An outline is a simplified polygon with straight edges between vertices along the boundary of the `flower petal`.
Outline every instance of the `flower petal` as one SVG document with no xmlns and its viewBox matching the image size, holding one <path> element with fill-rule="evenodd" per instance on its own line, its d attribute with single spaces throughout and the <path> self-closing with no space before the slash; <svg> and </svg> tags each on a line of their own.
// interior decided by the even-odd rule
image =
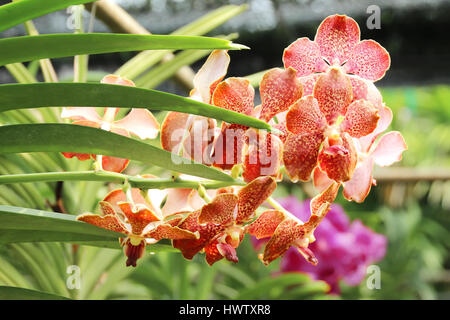
<svg viewBox="0 0 450 320">
<path fill-rule="evenodd" d="M 156 119 L 150 111 L 146 109 L 140 109 L 134 108 L 122 119 L 114 122 L 114 126 L 123 128 L 127 130 L 131 133 L 137 136 L 141 139 L 153 139 L 157 137 L 159 129 L 159 124 Z"/>
<path fill-rule="evenodd" d="M 363 202 L 369 193 L 373 182 L 372 172 L 373 168 L 373 157 L 369 157 L 364 160 L 359 162 L 357 166 L 351 179 L 344 184 L 343 194 L 346 199 L 350 201 L 354 201 L 359 203 Z"/>
<path fill-rule="evenodd" d="M 116 157 L 108 156 L 102 156 L 102 169 L 106 171 L 116 172 L 119 173 L 123 171 L 128 165 L 130 161 L 131 160 Z"/>
<path fill-rule="evenodd" d="M 116 216 L 112 215 L 108 215 L 102 216 L 95 214 L 86 213 L 77 217 L 77 221 L 82 221 L 96 226 L 102 228 L 113 231 L 125 234 L 129 233 L 126 228 L 119 220 Z"/>
<path fill-rule="evenodd" d="M 218 249 L 218 244 L 220 243 L 216 240 L 204 247 L 205 253 L 205 258 L 208 264 L 211 266 L 215 263 L 223 259 L 224 257 Z"/>
<path fill-rule="evenodd" d="M 258 239 L 269 237 L 271 237 L 280 223 L 286 218 L 284 213 L 280 211 L 272 210 L 263 212 L 254 222 L 252 222 L 249 226 L 247 230 L 248 233 L 254 236 Z"/>
<path fill-rule="evenodd" d="M 403 151 L 407 150 L 407 146 L 400 132 L 396 131 L 391 131 L 382 136 L 375 148 L 371 154 L 376 164 L 380 166 L 388 166 L 392 164 L 401 160 Z"/>
<path fill-rule="evenodd" d="M 192 232 L 166 223 L 167 224 L 160 224 L 154 229 L 147 233 L 142 236 L 145 238 L 151 238 L 156 240 L 167 239 L 172 239 L 176 240 L 183 239 L 197 239 L 198 234 Z"/>
<path fill-rule="evenodd" d="M 225 227 L 211 223 L 203 224 L 202 225 L 198 223 L 198 218 L 200 214 L 200 210 L 199 210 L 192 213 L 185 218 L 178 226 L 179 228 L 190 231 L 195 233 L 197 230 L 200 236 L 198 239 L 192 239 L 174 240 L 172 243 L 174 248 L 176 248 L 180 250 L 185 258 L 190 260 L 216 237 L 217 235 L 225 230 Z"/>
<path fill-rule="evenodd" d="M 253 129 L 249 129 L 246 134 L 246 142 L 244 150 L 243 171 L 243 175 L 244 181 L 249 182 L 260 176 L 269 176 L 278 177 L 282 154 L 282 142 L 278 137 L 265 131 L 257 131 Z"/>
<path fill-rule="evenodd" d="M 196 74 L 193 81 L 194 83 L 194 87 L 199 93 L 203 102 L 208 104 L 211 102 L 211 98 L 216 86 L 222 80 L 226 74 L 229 64 L 230 58 L 226 50 L 214 50 L 209 56 L 206 61 Z"/>
<path fill-rule="evenodd" d="M 254 106 L 254 97 L 255 93 L 253 88 L 250 84 L 249 80 L 242 78 L 229 78 L 219 83 L 214 91 L 212 99 L 212 104 L 219 107 L 248 115 L 251 114 Z"/>
<path fill-rule="evenodd" d="M 373 40 L 363 40 L 357 44 L 349 54 L 349 59 L 344 67 L 348 73 L 352 73 L 369 80 L 374 81 L 381 80 L 390 66 L 390 57 L 388 52 L 380 44 Z"/>
<path fill-rule="evenodd" d="M 362 137 L 358 139 L 359 144 L 362 152 L 368 153 L 376 138 L 389 127 L 393 117 L 393 114 L 391 109 L 383 104 L 378 108 L 378 113 L 380 117 L 376 128 L 371 134 Z"/>
<path fill-rule="evenodd" d="M 342 139 L 342 144 L 337 144 L 330 146 L 324 146 L 319 155 L 319 163 L 321 170 L 325 172 L 329 178 L 337 182 L 344 182 L 349 180 L 353 173 L 357 163 L 357 153 L 352 138 L 345 132 L 341 135 Z"/>
<path fill-rule="evenodd" d="M 296 75 L 296 71 L 292 68 L 283 69 L 277 68 L 273 68 L 264 74 L 260 84 L 260 91 L 262 106 L 260 118 L 268 122 L 274 116 L 278 113 L 288 110 L 290 106 L 302 97 L 303 89 L 301 84 Z"/>
<path fill-rule="evenodd" d="M 101 122 L 101 118 L 98 113 L 95 107 L 64 107 L 62 110 L 61 114 L 61 118 L 65 119 L 78 120 L 84 120 L 99 123 Z"/>
<path fill-rule="evenodd" d="M 131 239 L 127 238 L 123 244 L 122 244 L 124 248 L 124 252 L 127 257 L 126 266 L 131 266 L 136 267 L 137 263 L 137 260 L 143 257 L 145 253 L 145 249 L 146 243 L 144 240 L 140 241 L 138 245 L 134 245 L 131 243 Z"/>
<path fill-rule="evenodd" d="M 299 80 L 301 82 L 303 89 L 303 96 L 312 95 L 314 87 L 318 79 L 324 73 L 319 73 L 321 74 L 312 74 L 308 76 L 300 77 Z"/>
<path fill-rule="evenodd" d="M 345 115 L 348 106 L 352 100 L 352 89 L 350 80 L 339 68 L 330 68 L 327 73 L 319 77 L 314 87 L 313 94 L 318 101 L 320 109 L 325 116 L 329 125 L 333 124 L 339 115 Z"/>
<path fill-rule="evenodd" d="M 214 147 L 212 155 L 213 166 L 221 168 L 224 170 L 230 170 L 234 165 L 242 162 L 242 154 L 244 142 L 244 136 L 246 131 L 248 127 L 242 125 L 236 124 L 228 124 L 223 122 L 222 125 L 221 131 L 214 143 Z"/>
<path fill-rule="evenodd" d="M 312 170 L 316 167 L 319 153 L 320 147 L 324 139 L 323 133 L 316 133 L 314 134 L 307 134 L 299 135 L 289 134 L 284 145 L 283 156 L 283 161 L 288 174 L 291 180 L 295 182 L 299 180 L 304 181 L 309 181 Z"/>
<path fill-rule="evenodd" d="M 267 265 L 274 260 L 285 253 L 296 240 L 300 238 L 304 235 L 304 231 L 302 227 L 298 222 L 288 218 L 284 220 L 279 224 L 274 233 L 272 237 L 268 242 L 264 250 L 262 261 L 265 265 Z"/>
<path fill-rule="evenodd" d="M 236 224 L 241 224 L 247 222 L 252 216 L 256 210 L 273 192 L 276 188 L 276 184 L 275 179 L 269 176 L 263 176 L 255 179 L 244 187 L 238 191 L 239 203 L 239 208 L 238 213 L 236 219 Z"/>
<path fill-rule="evenodd" d="M 234 194 L 228 193 L 223 193 L 225 194 L 220 194 L 215 197 L 212 202 L 202 207 L 198 222 L 201 224 L 207 223 L 211 223 L 224 225 L 228 225 L 232 223 L 237 212 L 238 197 Z"/>
<path fill-rule="evenodd" d="M 161 209 L 163 216 L 168 216 L 176 212 L 182 211 L 186 210 L 191 209 L 188 203 L 188 198 L 192 191 L 191 189 L 174 188 L 172 189 L 167 189 L 167 196 L 166 201 Z"/>
<path fill-rule="evenodd" d="M 283 61 L 285 69 L 291 67 L 297 71 L 297 77 L 307 76 L 315 72 L 321 72 L 326 69 L 327 65 L 323 59 L 321 54 L 320 49 L 317 43 L 305 37 L 298 39 L 292 43 L 284 50 L 283 57 Z"/>
<path fill-rule="evenodd" d="M 352 87 L 353 101 L 363 99 L 368 101 L 372 103 L 377 108 L 382 106 L 382 96 L 380 92 L 372 82 L 354 75 L 346 75 L 350 80 Z"/>
<path fill-rule="evenodd" d="M 317 30 L 315 41 L 319 45 L 322 56 L 332 65 L 335 64 L 339 65 L 348 60 L 350 54 L 355 46 L 359 42 L 360 36 L 360 32 L 359 27 L 355 20 L 344 15 L 332 15 L 323 20 Z"/>
<path fill-rule="evenodd" d="M 235 248 L 227 243 L 219 243 L 218 245 L 217 243 L 217 248 L 221 255 L 227 259 L 229 261 L 234 263 L 238 263 L 239 260 L 238 259 Z"/>
<path fill-rule="evenodd" d="M 183 138 L 184 131 L 186 127 L 189 116 L 189 114 L 177 112 L 169 112 L 165 118 L 162 124 L 161 129 L 161 145 L 164 150 L 169 151 L 173 151 L 175 147 L 179 146 Z"/>
<path fill-rule="evenodd" d="M 318 102 L 313 96 L 309 95 L 309 96 L 304 97 L 292 106 L 286 115 L 286 126 L 287 130 L 294 134 L 298 134 L 319 133 L 324 132 L 325 128 L 327 127 L 327 123 L 325 117 L 320 110 Z"/>
<path fill-rule="evenodd" d="M 357 138 L 368 135 L 374 131 L 377 126 L 380 117 L 378 114 L 378 110 L 369 102 L 365 100 L 357 100 L 350 104 L 347 110 L 347 112 L 343 121 L 341 124 L 341 129 L 347 132 L 353 137 Z"/>
<path fill-rule="evenodd" d="M 316 167 L 313 172 L 313 182 L 314 186 L 319 192 L 323 192 L 331 184 L 335 181 L 329 179 L 325 172 L 324 172 L 318 167 Z"/>
<path fill-rule="evenodd" d="M 333 182 L 323 191 L 318 195 L 311 199 L 310 206 L 311 216 L 307 224 L 311 227 L 312 221 L 311 223 L 311 219 L 314 215 L 321 219 L 325 216 L 331 204 L 335 199 L 337 195 L 340 185 L 339 183 Z M 320 221 L 313 223 L 312 229 L 315 229 Z M 322 206 L 326 204 L 329 206 Z"/>
<path fill-rule="evenodd" d="M 117 75 L 111 74 L 110 75 L 106 75 L 101 81 L 101 83 L 106 84 L 113 84 L 126 86 L 130 86 L 135 87 L 135 86 L 134 82 L 125 78 L 123 78 Z"/>
<path fill-rule="evenodd" d="M 131 226 L 132 230 L 132 234 L 137 235 L 141 235 L 143 231 L 148 224 L 152 222 L 160 221 L 162 217 L 160 217 L 148 209 L 142 206 L 137 206 L 137 212 L 133 212 L 132 208 L 130 203 L 126 202 L 121 202 L 117 204 L 128 220 Z"/>
</svg>

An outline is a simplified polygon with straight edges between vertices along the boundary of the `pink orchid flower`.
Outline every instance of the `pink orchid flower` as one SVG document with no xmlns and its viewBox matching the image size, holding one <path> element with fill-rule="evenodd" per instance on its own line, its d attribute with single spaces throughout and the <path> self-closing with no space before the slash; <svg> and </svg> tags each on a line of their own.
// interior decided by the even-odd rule
<svg viewBox="0 0 450 320">
<path fill-rule="evenodd" d="M 358 138 L 368 135 L 374 131 L 379 119 L 378 110 L 368 101 L 360 99 L 353 102 L 351 83 L 341 69 L 333 67 L 319 77 L 314 87 L 313 95 L 309 95 L 299 100 L 296 104 L 292 105 L 286 115 L 286 126 L 288 134 L 284 145 L 283 160 L 287 172 L 292 180 L 308 181 L 314 168 L 318 165 L 327 174 L 329 178 L 337 182 L 347 181 L 351 178 L 357 162 L 356 148 L 352 138 Z"/>
<path fill-rule="evenodd" d="M 375 140 L 385 131 L 392 121 L 392 110 L 384 105 L 380 116 L 380 120 L 376 129 L 369 135 L 354 140 L 356 147 L 358 158 L 357 166 L 351 179 L 343 183 L 344 188 L 343 193 L 344 197 L 350 201 L 363 202 L 369 193 L 372 185 L 377 185 L 372 173 L 374 163 L 380 166 L 389 166 L 401 160 L 403 151 L 407 150 L 407 146 L 400 132 L 396 131 L 392 131 L 385 134 L 375 143 Z M 320 191 L 325 189 L 332 182 L 320 168 L 315 168 L 313 175 L 314 184 Z"/>
<path fill-rule="evenodd" d="M 132 134 L 142 139 L 153 139 L 157 137 L 159 129 L 159 124 L 151 112 L 146 109 L 133 109 L 123 118 L 119 120 L 114 120 L 120 108 L 105 108 L 104 115 L 100 117 L 95 107 L 64 107 L 60 116 L 64 119 L 69 119 L 74 120 L 73 124 L 93 127 L 98 128 L 128 137 Z M 101 166 L 103 170 L 118 172 L 122 172 L 128 164 L 130 160 L 107 156 L 101 156 Z M 101 83 L 131 86 L 135 86 L 133 82 L 115 75 L 107 75 L 101 81 Z M 96 159 L 96 155 L 77 153 L 72 153 L 62 152 L 66 158 L 71 158 L 76 157 L 80 160 L 87 160 L 91 158 Z"/>
<path fill-rule="evenodd" d="M 366 40 L 360 41 L 360 29 L 355 20 L 344 15 L 334 15 L 326 17 L 317 30 L 314 42 L 305 37 L 298 39 L 285 49 L 283 59 L 285 68 L 292 67 L 297 71 L 297 75 L 304 86 L 304 95 L 311 94 L 315 83 L 320 74 L 327 71 L 331 67 L 340 67 L 343 72 L 347 73 L 352 84 L 355 100 L 362 99 L 368 100 L 377 106 L 382 102 L 381 95 L 372 82 L 383 78 L 390 65 L 390 57 L 388 52 L 374 40 Z"/>
</svg>

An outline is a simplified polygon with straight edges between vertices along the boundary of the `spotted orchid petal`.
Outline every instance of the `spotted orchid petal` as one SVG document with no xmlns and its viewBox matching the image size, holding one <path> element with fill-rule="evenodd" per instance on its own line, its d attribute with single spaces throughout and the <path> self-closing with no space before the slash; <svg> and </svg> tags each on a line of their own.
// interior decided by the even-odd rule
<svg viewBox="0 0 450 320">
<path fill-rule="evenodd" d="M 224 170 L 230 170 L 234 165 L 242 162 L 242 154 L 244 142 L 245 131 L 249 128 L 242 125 L 236 124 L 232 124 L 222 123 L 221 131 L 216 139 L 214 143 L 214 148 L 212 154 L 213 166 L 218 167 Z"/>
<path fill-rule="evenodd" d="M 357 163 L 357 153 L 352 138 L 345 132 L 341 135 L 342 139 L 342 144 L 335 144 L 331 146 L 325 145 L 318 157 L 321 170 L 325 172 L 329 178 L 337 182 L 344 182 L 349 180 L 353 173 Z"/>
<path fill-rule="evenodd" d="M 323 133 L 326 128 L 327 124 L 325 117 L 320 110 L 318 102 L 313 96 L 309 95 L 301 99 L 291 107 L 286 115 L 286 127 L 288 131 L 294 134 Z"/>
<path fill-rule="evenodd" d="M 297 71 L 297 77 L 307 76 L 313 73 L 318 72 L 322 72 L 326 69 L 327 65 L 323 59 L 321 53 L 319 45 L 315 42 L 305 37 L 298 39 L 292 43 L 284 50 L 283 57 L 283 61 L 285 69 L 291 67 Z"/>
<path fill-rule="evenodd" d="M 378 114 L 378 110 L 369 102 L 365 100 L 357 100 L 350 104 L 347 110 L 347 112 L 343 121 L 341 124 L 341 129 L 346 132 L 350 134 L 352 137 L 357 138 L 368 135 L 374 131 L 377 126 L 380 117 Z"/>
<path fill-rule="evenodd" d="M 372 82 L 354 75 L 346 75 L 350 80 L 352 86 L 353 100 L 354 101 L 362 99 L 370 102 L 376 107 L 382 107 L 382 96 L 380 92 Z"/>
<path fill-rule="evenodd" d="M 166 239 L 180 240 L 181 239 L 197 239 L 198 234 L 192 232 L 187 230 L 182 229 L 176 226 L 173 226 L 169 224 L 165 223 L 166 224 L 161 224 L 152 230 L 148 232 L 143 235 L 144 238 L 149 238 L 157 240 Z"/>
<path fill-rule="evenodd" d="M 335 199 L 337 195 L 338 191 L 340 187 L 340 183 L 332 182 L 328 187 L 319 194 L 312 199 L 311 198 L 310 206 L 311 216 L 309 220 L 306 224 L 310 228 L 315 229 L 318 225 L 320 221 L 317 221 L 318 217 L 321 221 L 328 211 L 328 207 Z M 315 220 L 313 223 L 311 217 Z"/>
<path fill-rule="evenodd" d="M 351 179 L 344 183 L 343 195 L 347 200 L 362 203 L 365 199 L 369 193 L 373 182 L 373 178 L 372 174 L 373 166 L 374 162 L 372 157 L 367 157 L 362 161 L 358 162 L 358 164 Z"/>
<path fill-rule="evenodd" d="M 278 68 L 274 68 L 265 73 L 260 84 L 260 92 L 262 104 L 260 118 L 268 122 L 274 116 L 279 113 L 288 110 L 290 106 L 300 99 L 302 97 L 303 89 L 301 83 L 296 76 L 296 71 L 292 68 L 282 69 Z"/>
<path fill-rule="evenodd" d="M 117 75 L 109 74 L 111 75 L 106 75 L 101 81 L 101 83 L 106 84 L 113 84 L 126 86 L 130 86 L 135 87 L 135 85 L 133 81 L 123 78 Z"/>
<path fill-rule="evenodd" d="M 214 91 L 212 99 L 212 104 L 219 107 L 237 112 L 248 115 L 252 113 L 254 105 L 254 97 L 255 93 L 253 88 L 250 84 L 249 80 L 242 78 L 235 78 L 233 77 L 219 83 Z"/>
<path fill-rule="evenodd" d="M 257 131 L 253 129 L 249 129 L 246 134 L 246 141 L 244 150 L 243 169 L 243 174 L 242 174 L 244 181 L 249 182 L 261 176 L 269 176 L 276 177 L 278 176 L 281 162 L 282 152 L 282 142 L 278 137 L 265 131 Z"/>
<path fill-rule="evenodd" d="M 227 193 L 223 193 L 225 194 L 220 194 L 215 197 L 212 202 L 202 207 L 199 217 L 198 222 L 201 224 L 207 223 L 211 223 L 223 225 L 228 225 L 233 222 L 236 216 L 238 207 L 238 198 L 235 194 Z"/>
<path fill-rule="evenodd" d="M 289 134 L 284 144 L 283 157 L 283 161 L 287 172 L 291 180 L 295 182 L 299 180 L 304 181 L 309 181 L 311 173 L 317 164 L 320 147 L 324 139 L 323 133 L 317 133 L 315 134 L 303 134 L 297 135 L 293 134 Z"/>
<path fill-rule="evenodd" d="M 119 173 L 125 170 L 129 163 L 129 160 L 116 157 L 108 156 L 102 156 L 102 169 L 106 171 L 117 172 Z"/>
<path fill-rule="evenodd" d="M 380 44 L 373 40 L 363 40 L 357 44 L 349 54 L 347 62 L 344 67 L 347 72 L 350 73 L 355 74 L 361 77 L 372 81 L 376 81 L 382 79 L 390 66 L 390 57 L 388 52 Z"/>
<path fill-rule="evenodd" d="M 374 131 L 370 134 L 366 136 L 360 137 L 358 140 L 360 147 L 362 153 L 368 153 L 377 137 L 388 128 L 392 120 L 393 116 L 392 110 L 388 107 L 383 104 L 379 107 L 377 107 L 380 118 Z"/>
<path fill-rule="evenodd" d="M 209 243 L 213 241 L 216 236 L 225 230 L 224 226 L 211 223 L 201 224 L 198 223 L 198 218 L 200 214 L 200 210 L 197 210 L 186 217 L 178 226 L 179 228 L 193 232 L 193 233 L 198 232 L 200 238 L 196 239 L 173 240 L 173 247 L 180 250 L 185 258 L 190 260 L 198 253 L 206 247 Z"/>
<path fill-rule="evenodd" d="M 82 221 L 96 226 L 105 229 L 125 234 L 129 234 L 129 232 L 123 223 L 119 220 L 117 216 L 109 214 L 102 216 L 95 214 L 86 213 L 77 217 L 77 221 Z"/>
<path fill-rule="evenodd" d="M 276 184 L 275 179 L 269 176 L 263 176 L 255 179 L 251 182 L 238 191 L 238 196 L 239 200 L 238 205 L 238 211 L 237 216 L 235 220 L 236 224 L 241 224 L 247 222 L 251 219 L 254 213 L 259 206 L 263 204 L 266 200 L 273 192 L 276 188 Z"/>
<path fill-rule="evenodd" d="M 136 135 L 141 139 L 153 139 L 157 137 L 159 130 L 159 124 L 156 119 L 150 111 L 146 109 L 138 109 L 134 108 L 122 119 L 114 122 L 114 126 L 126 129 L 132 134 Z"/>
<path fill-rule="evenodd" d="M 301 82 L 303 89 L 303 96 L 312 95 L 313 95 L 313 90 L 316 83 L 319 78 L 323 73 L 316 73 L 318 74 L 313 74 L 299 78 L 300 83 Z"/>
<path fill-rule="evenodd" d="M 371 155 L 377 165 L 382 166 L 388 166 L 392 164 L 401 160 L 403 151 L 407 150 L 407 146 L 400 132 L 396 131 L 392 131 L 383 135 L 371 153 Z"/>
<path fill-rule="evenodd" d="M 202 102 L 210 104 L 212 95 L 217 85 L 225 76 L 230 62 L 230 58 L 226 50 L 214 50 L 209 56 L 206 61 L 196 74 L 193 81 L 195 90 L 200 95 Z"/>
<path fill-rule="evenodd" d="M 338 116 L 345 115 L 348 106 L 353 100 L 351 83 L 347 76 L 338 68 L 330 68 L 327 72 L 319 77 L 314 87 L 313 94 L 318 101 L 320 109 L 326 118 L 329 125 L 334 123 Z"/>
<path fill-rule="evenodd" d="M 263 212 L 254 222 L 252 222 L 249 226 L 247 230 L 248 233 L 254 236 L 258 239 L 269 237 L 271 237 L 280 223 L 286 218 L 284 213 L 280 211 L 272 210 Z"/>
<path fill-rule="evenodd" d="M 360 31 L 357 22 L 351 18 L 344 15 L 332 15 L 323 20 L 317 30 L 315 41 L 319 47 L 322 55 L 329 63 L 331 65 L 340 65 L 347 61 L 350 54 L 360 39 Z"/>
<path fill-rule="evenodd" d="M 141 235 L 142 233 L 149 223 L 160 221 L 162 217 L 160 217 L 151 211 L 147 208 L 143 207 L 139 207 L 135 212 L 130 203 L 126 202 L 121 202 L 117 204 L 126 217 L 132 229 L 132 234 L 137 235 Z"/>
<path fill-rule="evenodd" d="M 268 264 L 282 255 L 293 245 L 296 240 L 303 237 L 305 233 L 302 227 L 299 222 L 294 220 L 290 218 L 287 218 L 278 225 L 271 238 L 266 245 L 264 251 L 261 261 L 266 265 Z"/>
</svg>

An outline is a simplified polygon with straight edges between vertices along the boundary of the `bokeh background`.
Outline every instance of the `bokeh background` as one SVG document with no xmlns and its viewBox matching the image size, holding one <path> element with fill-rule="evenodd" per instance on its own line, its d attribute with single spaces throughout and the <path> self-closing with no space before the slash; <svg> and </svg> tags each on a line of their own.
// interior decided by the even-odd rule
<svg viewBox="0 0 450 320">
<path fill-rule="evenodd" d="M 360 24 L 362 39 L 374 39 L 383 45 L 391 54 L 391 67 L 385 77 L 376 84 L 395 116 L 389 130 L 399 130 L 410 148 L 403 154 L 403 161 L 388 169 L 375 170 L 377 185 L 363 204 L 349 203 L 339 195 L 337 202 L 351 221 L 358 220 L 386 239 L 386 251 L 382 260 L 357 262 L 366 268 L 369 264 L 376 264 L 381 270 L 381 289 L 369 289 L 366 276 L 350 286 L 346 281 L 338 281 L 338 290 L 328 294 L 329 287 L 324 281 L 315 281 L 301 272 L 282 273 L 279 260 L 265 268 L 257 259 L 254 247 L 248 236 L 238 250 L 240 261 L 237 265 L 221 262 L 212 267 L 207 266 L 202 256 L 197 256 L 192 263 L 185 260 L 178 253 L 160 253 L 146 257 L 137 269 L 125 268 L 121 251 L 80 246 L 75 252 L 72 246 L 64 244 L 16 244 L 0 247 L 0 283 L 38 289 L 76 298 L 116 299 L 234 299 L 239 298 L 260 299 L 450 299 L 450 43 L 446 31 L 450 29 L 450 0 L 396 0 L 386 1 L 348 0 L 267 0 L 231 1 L 167 0 L 117 0 L 143 27 L 155 34 L 167 34 L 224 5 L 248 5 L 248 9 L 207 34 L 212 36 L 239 33 L 235 41 L 249 46 L 251 50 L 231 53 L 231 63 L 228 76 L 247 76 L 282 64 L 281 58 L 284 48 L 299 37 L 314 38 L 316 28 L 326 16 L 337 13 L 350 15 Z M 67 211 L 77 214 L 97 210 L 96 203 L 109 187 L 98 183 L 83 183 L 69 182 L 64 190 Z M 97 81 L 133 57 L 135 52 L 90 56 L 88 81 Z M 34 20 L 39 33 L 71 32 L 67 26 L 68 12 L 60 11 Z M 295 197 L 300 202 L 313 196 L 315 191 L 310 183 L 294 184 L 284 181 L 276 191 L 276 198 Z M 186 96 L 189 84 L 174 76 L 141 85 Z M 65 265 L 73 263 L 80 265 L 83 271 L 83 286 L 76 292 L 65 289 Z M 73 58 L 54 59 L 53 64 L 60 80 L 73 79 Z M 52 187 L 34 184 L 42 200 L 32 204 L 12 203 L 49 210 L 45 200 L 53 201 Z M 381 29 L 369 30 L 366 26 L 369 5 L 377 5 L 381 10 Z M 363 245 L 355 236 L 342 253 L 342 259 Z M 0 186 L 0 203 L 11 204 L 11 187 Z M 0 34 L 4 37 L 25 35 L 24 27 L 18 26 Z M 98 19 L 92 25 L 94 32 L 111 32 L 110 27 Z M 7 70 L 0 67 L 0 83 L 16 82 Z M 37 61 L 26 65 L 42 81 L 42 76 Z M 188 63 L 195 72 L 205 60 L 199 56 Z M 131 173 L 154 169 L 136 164 L 127 169 Z M 87 30 L 91 15 L 84 11 L 84 25 Z M 87 163 L 77 164 L 68 160 L 80 170 L 90 167 Z M 17 194 L 29 191 L 19 184 Z M 10 172 L 1 165 L 2 174 Z"/>
</svg>

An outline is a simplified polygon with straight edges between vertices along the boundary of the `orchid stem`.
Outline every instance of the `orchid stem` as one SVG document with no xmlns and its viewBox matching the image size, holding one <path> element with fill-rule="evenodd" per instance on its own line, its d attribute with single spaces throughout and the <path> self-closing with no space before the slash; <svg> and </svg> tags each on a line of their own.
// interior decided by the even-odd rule
<svg viewBox="0 0 450 320">
<path fill-rule="evenodd" d="M 183 180 L 179 178 L 175 181 L 170 178 L 165 179 L 155 178 L 145 178 L 138 176 L 131 176 L 119 173 L 100 170 L 101 171 L 85 171 L 63 172 L 52 172 L 25 174 L 18 174 L 0 175 L 0 184 L 6 184 L 30 182 L 80 181 L 98 181 L 122 184 L 127 180 L 131 187 L 146 189 L 160 189 L 175 188 L 198 189 L 199 185 L 199 181 L 189 180 Z M 206 189 L 215 189 L 235 185 L 240 186 L 244 186 L 246 182 L 236 179 L 233 181 L 202 181 L 202 186 Z"/>
<path fill-rule="evenodd" d="M 280 203 L 273 198 L 272 197 L 268 197 L 266 201 L 276 210 L 277 210 L 283 213 L 289 217 L 297 221 L 301 224 L 304 224 L 304 222 L 284 208 Z"/>
</svg>

